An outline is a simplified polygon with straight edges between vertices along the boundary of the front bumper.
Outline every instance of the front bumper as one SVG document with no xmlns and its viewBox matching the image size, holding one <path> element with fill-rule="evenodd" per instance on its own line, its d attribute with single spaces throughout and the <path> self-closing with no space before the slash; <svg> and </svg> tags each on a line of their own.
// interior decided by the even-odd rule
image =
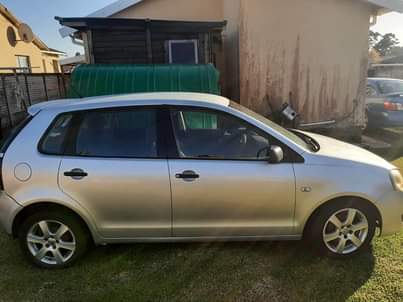
<svg viewBox="0 0 403 302">
<path fill-rule="evenodd" d="M 12 234 L 12 226 L 14 219 L 19 211 L 20 211 L 22 207 L 10 197 L 3 191 L 0 191 L 0 226 L 3 227 L 8 234 Z"/>
<path fill-rule="evenodd" d="M 397 192 L 393 191 L 384 196 L 384 197 L 381 201 L 376 204 L 380 212 L 382 219 L 382 236 L 391 235 L 400 232 L 403 228 L 403 192 Z"/>
</svg>

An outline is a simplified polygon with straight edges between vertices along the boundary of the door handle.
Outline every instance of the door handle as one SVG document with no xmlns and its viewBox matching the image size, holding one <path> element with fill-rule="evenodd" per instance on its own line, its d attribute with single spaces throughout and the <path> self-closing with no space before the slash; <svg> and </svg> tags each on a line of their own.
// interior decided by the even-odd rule
<svg viewBox="0 0 403 302">
<path fill-rule="evenodd" d="M 193 171 L 192 171 L 188 170 L 190 171 L 185 171 L 181 173 L 176 174 L 175 177 L 179 179 L 190 180 L 198 179 L 200 176 L 196 173 Z"/>
<path fill-rule="evenodd" d="M 64 176 L 68 177 L 72 177 L 74 179 L 81 179 L 89 175 L 81 169 L 71 169 L 73 170 L 64 172 Z"/>
</svg>

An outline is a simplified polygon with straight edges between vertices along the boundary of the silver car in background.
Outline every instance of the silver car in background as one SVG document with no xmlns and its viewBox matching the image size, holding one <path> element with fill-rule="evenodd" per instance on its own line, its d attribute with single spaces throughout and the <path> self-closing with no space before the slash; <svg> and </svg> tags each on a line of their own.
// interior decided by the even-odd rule
<svg viewBox="0 0 403 302">
<path fill-rule="evenodd" d="M 315 134 L 286 130 L 263 117 L 223 97 L 202 94 L 180 93 L 151 93 L 57 101 L 38 104 L 29 108 L 29 116 L 1 145 L 0 222 L 7 232 L 18 238 L 25 255 L 37 265 L 49 268 L 58 268 L 70 265 L 82 255 L 91 243 L 98 245 L 117 243 L 235 240 L 296 240 L 304 238 L 321 253 L 342 258 L 354 255 L 368 248 L 378 227 L 384 236 L 398 232 L 402 229 L 403 199 L 403 179 L 397 168 L 370 152 L 336 140 Z"/>
</svg>

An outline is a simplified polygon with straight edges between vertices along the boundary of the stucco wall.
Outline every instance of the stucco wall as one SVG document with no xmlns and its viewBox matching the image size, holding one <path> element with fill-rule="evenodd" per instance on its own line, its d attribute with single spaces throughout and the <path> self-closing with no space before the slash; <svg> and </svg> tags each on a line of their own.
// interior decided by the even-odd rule
<svg viewBox="0 0 403 302">
<path fill-rule="evenodd" d="M 0 67 L 17 67 L 17 61 L 16 56 L 18 55 L 29 56 L 31 65 L 31 67 L 39 67 L 37 68 L 33 68 L 31 72 L 38 73 L 44 72 L 43 63 L 44 59 L 47 67 L 47 72 L 52 73 L 54 72 L 52 60 L 57 59 L 58 61 L 58 56 L 43 54 L 37 46 L 33 43 L 17 42 L 16 46 L 12 47 L 9 43 L 7 37 L 7 28 L 11 25 L 14 29 L 18 39 L 18 33 L 17 28 L 10 23 L 1 13 L 0 15 Z M 11 72 L 12 71 L 0 71 L 4 73 Z"/>
<path fill-rule="evenodd" d="M 360 1 L 342 0 L 306 0 L 302 1 L 286 0 L 241 0 L 240 52 L 241 94 L 241 103 L 264 114 L 280 108 L 282 103 L 289 102 L 301 113 L 302 121 L 311 122 L 345 118 L 351 115 L 356 125 L 365 124 L 364 111 L 364 96 L 367 65 L 369 20 L 372 7 Z M 358 105 L 352 115 L 355 100 Z"/>
<path fill-rule="evenodd" d="M 223 11 L 222 0 L 205 0 L 201 1 L 181 0 L 147 0 L 140 3 L 114 15 L 112 17 L 143 18 L 170 20 L 199 21 L 222 21 Z"/>
</svg>

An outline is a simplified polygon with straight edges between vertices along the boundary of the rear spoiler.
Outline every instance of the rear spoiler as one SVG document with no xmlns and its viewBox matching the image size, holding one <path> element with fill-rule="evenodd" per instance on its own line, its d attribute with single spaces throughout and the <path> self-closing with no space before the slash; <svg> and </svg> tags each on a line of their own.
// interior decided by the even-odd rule
<svg viewBox="0 0 403 302">
<path fill-rule="evenodd" d="M 41 110 L 41 108 L 37 106 L 33 105 L 34 106 L 30 106 L 27 110 L 27 113 L 32 116 L 34 116 L 40 112 Z"/>
</svg>

